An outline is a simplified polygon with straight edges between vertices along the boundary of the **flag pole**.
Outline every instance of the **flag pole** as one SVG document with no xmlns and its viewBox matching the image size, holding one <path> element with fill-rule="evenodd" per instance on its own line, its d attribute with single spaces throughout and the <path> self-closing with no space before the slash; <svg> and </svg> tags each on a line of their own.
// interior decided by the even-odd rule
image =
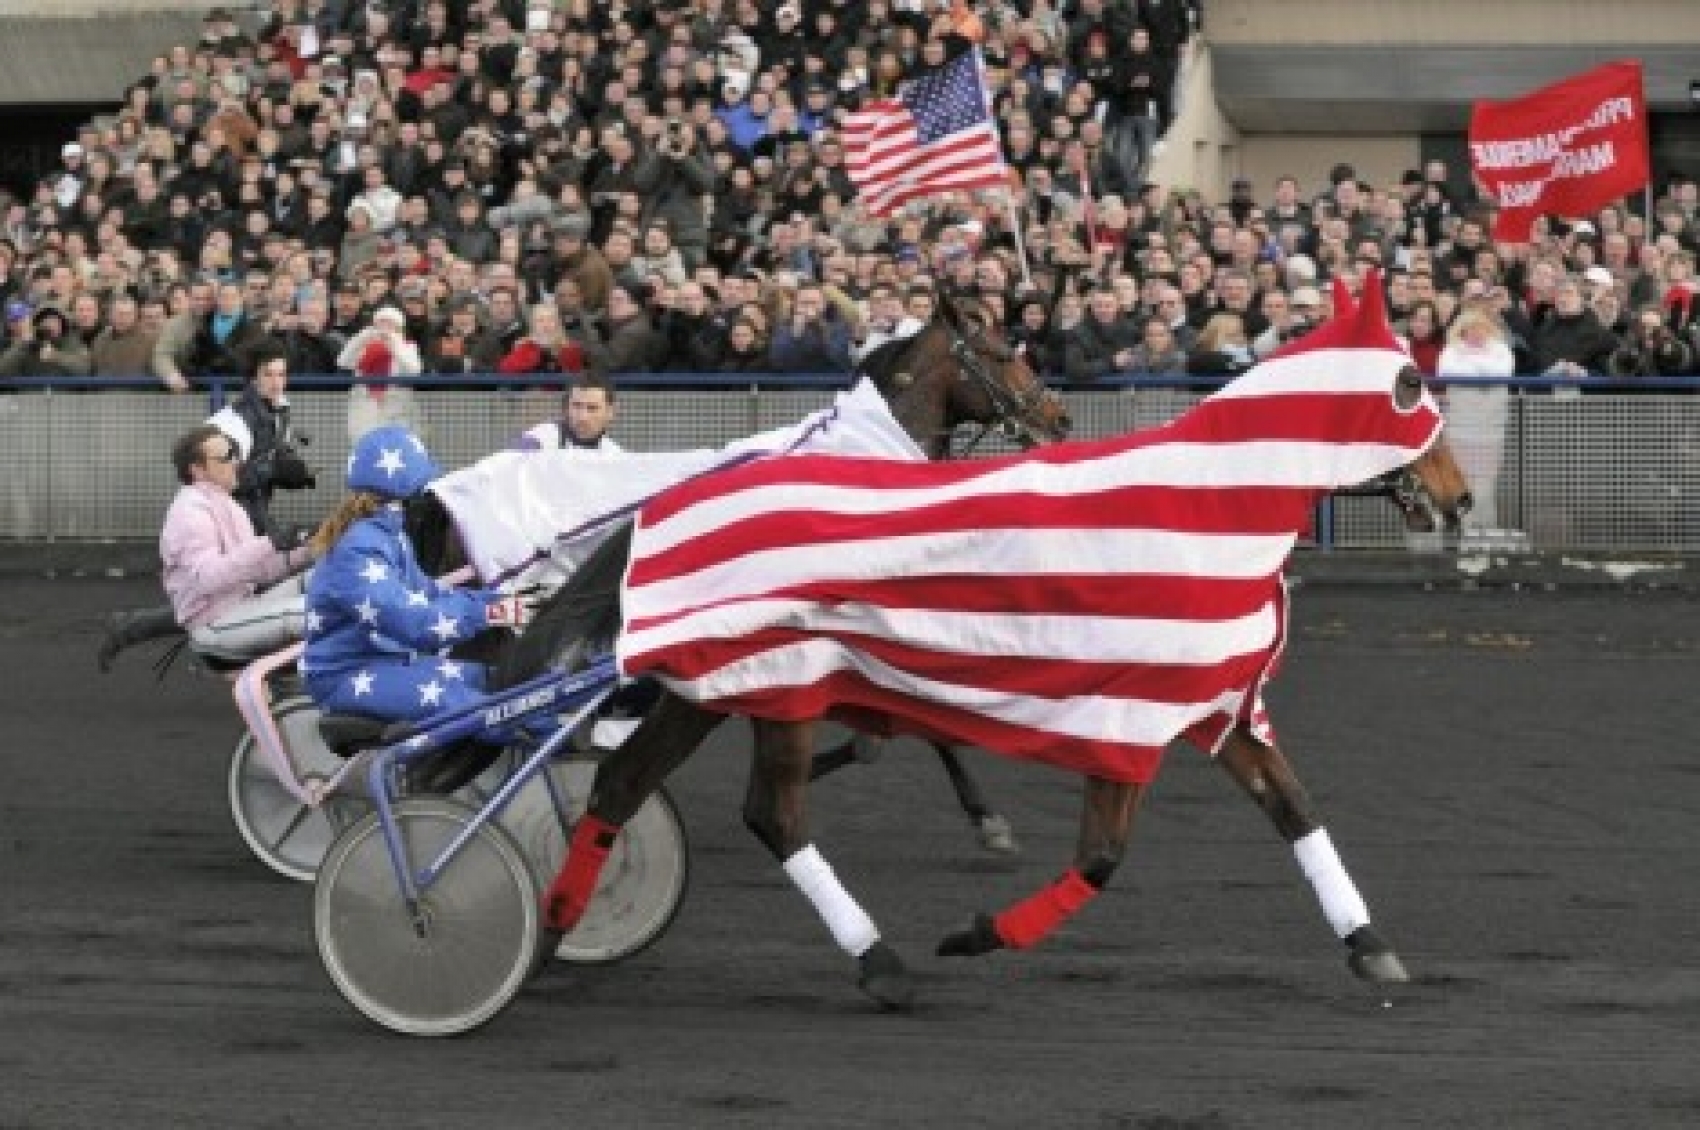
<svg viewBox="0 0 1700 1130">
<path fill-rule="evenodd" d="M 1024 228 L 1016 206 L 1014 190 L 1009 181 L 1009 169 L 1003 158 L 1002 141 L 993 126 L 997 148 L 999 165 L 1003 167 L 1005 180 L 1003 191 L 1016 249 L 1024 288 L 1031 289 L 1033 285 L 1025 241 Z M 983 54 L 977 42 L 970 49 L 974 69 L 988 121 L 995 121 L 994 102 L 987 76 Z"/>
<path fill-rule="evenodd" d="M 1015 193 L 1012 187 L 1005 186 L 1004 195 L 1016 248 L 1023 287 L 1028 290 L 1034 288 L 1025 241 L 1024 227 L 1015 200 Z"/>
</svg>

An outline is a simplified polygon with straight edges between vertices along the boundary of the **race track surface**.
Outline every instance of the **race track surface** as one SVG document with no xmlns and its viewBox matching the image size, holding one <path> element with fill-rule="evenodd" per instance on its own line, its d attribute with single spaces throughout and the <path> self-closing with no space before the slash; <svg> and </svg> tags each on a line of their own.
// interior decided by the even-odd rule
<svg viewBox="0 0 1700 1130">
<path fill-rule="evenodd" d="M 1049 880 L 1067 863 L 1078 783 L 1056 772 L 982 757 L 973 762 L 1025 847 L 1013 862 L 986 856 L 954 809 L 939 768 L 911 744 L 815 786 L 817 841 L 918 974 L 922 1001 L 910 1016 L 880 1015 L 855 988 L 852 968 L 739 822 L 747 729 L 731 724 L 674 781 L 693 839 L 694 884 L 673 929 L 651 950 L 612 968 L 553 967 L 487 1028 L 455 1041 L 412 1040 L 380 1031 L 345 1004 L 322 972 L 310 937 L 309 888 L 276 877 L 249 857 L 225 809 L 224 771 L 237 726 L 224 685 L 179 669 L 157 684 L 141 651 L 103 679 L 91 660 L 100 617 L 110 608 L 155 599 L 150 582 L 0 579 L 0 764 L 0 1127 L 723 1127 L 1532 1127 L 1700 1126 L 1700 751 L 1695 740 L 1700 604 L 1679 595 L 1299 591 L 1294 645 L 1271 699 L 1278 728 L 1377 917 L 1417 979 L 1387 995 L 1354 981 L 1287 849 L 1220 771 L 1188 750 L 1173 750 L 1113 888 L 1041 950 L 966 961 L 932 957 L 937 938 L 978 909 L 998 909 Z"/>
</svg>

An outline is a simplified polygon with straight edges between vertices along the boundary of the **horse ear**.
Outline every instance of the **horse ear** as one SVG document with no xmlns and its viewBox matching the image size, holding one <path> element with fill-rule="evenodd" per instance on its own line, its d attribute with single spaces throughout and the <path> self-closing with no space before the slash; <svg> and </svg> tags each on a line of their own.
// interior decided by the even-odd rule
<svg viewBox="0 0 1700 1130">
<path fill-rule="evenodd" d="M 1381 272 L 1377 269 L 1371 268 L 1365 272 L 1361 293 L 1361 307 L 1385 312 L 1386 306 Z"/>
<path fill-rule="evenodd" d="M 1357 308 L 1354 312 L 1353 318 L 1355 339 L 1361 343 L 1395 340 L 1388 318 L 1381 272 L 1375 268 L 1365 273 Z"/>
<path fill-rule="evenodd" d="M 952 329 L 960 329 L 961 323 L 961 313 L 953 296 L 947 291 L 940 289 L 938 295 L 934 310 L 934 318 Z"/>
<path fill-rule="evenodd" d="M 1347 319 L 1355 316 L 1357 307 L 1349 288 L 1340 276 L 1336 276 L 1332 279 L 1331 288 L 1333 315 L 1336 319 Z"/>
</svg>

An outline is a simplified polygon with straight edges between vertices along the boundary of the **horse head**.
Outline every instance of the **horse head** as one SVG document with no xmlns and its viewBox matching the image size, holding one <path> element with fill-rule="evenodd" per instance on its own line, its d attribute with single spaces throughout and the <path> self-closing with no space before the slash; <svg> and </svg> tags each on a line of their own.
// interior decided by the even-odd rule
<svg viewBox="0 0 1700 1130">
<path fill-rule="evenodd" d="M 1335 316 L 1327 325 L 1272 355 L 1280 357 L 1323 350 L 1355 348 L 1372 350 L 1392 359 L 1359 370 L 1385 373 L 1389 383 L 1390 408 L 1396 417 L 1433 419 L 1433 436 L 1412 459 L 1380 477 L 1413 532 L 1433 532 L 1439 520 L 1450 530 L 1456 530 L 1473 502 L 1464 476 L 1446 440 L 1444 420 L 1420 372 L 1409 361 L 1388 324 L 1380 274 L 1372 271 L 1365 277 L 1362 298 L 1356 302 L 1343 285 L 1336 285 L 1334 293 Z"/>
<path fill-rule="evenodd" d="M 941 294 L 932 320 L 918 336 L 915 345 L 917 360 L 928 359 L 950 373 L 942 427 L 948 432 L 963 424 L 976 425 L 981 429 L 974 442 L 993 429 L 1023 449 L 1066 438 L 1072 423 L 1058 394 L 1046 388 L 1021 351 L 1011 345 L 987 307 L 977 301 L 960 299 Z"/>
</svg>

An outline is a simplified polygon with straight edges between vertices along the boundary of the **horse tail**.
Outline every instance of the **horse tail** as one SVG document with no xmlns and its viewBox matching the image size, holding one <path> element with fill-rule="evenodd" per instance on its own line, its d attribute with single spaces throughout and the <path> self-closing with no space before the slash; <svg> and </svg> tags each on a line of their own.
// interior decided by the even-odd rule
<svg viewBox="0 0 1700 1130">
<path fill-rule="evenodd" d="M 557 591 L 544 600 L 524 632 L 503 654 L 492 672 L 492 689 L 510 688 L 552 666 L 567 670 L 582 665 L 582 660 L 610 650 L 621 625 L 620 587 L 629 555 L 633 528 L 629 521 L 612 533 L 573 573 Z"/>
</svg>

